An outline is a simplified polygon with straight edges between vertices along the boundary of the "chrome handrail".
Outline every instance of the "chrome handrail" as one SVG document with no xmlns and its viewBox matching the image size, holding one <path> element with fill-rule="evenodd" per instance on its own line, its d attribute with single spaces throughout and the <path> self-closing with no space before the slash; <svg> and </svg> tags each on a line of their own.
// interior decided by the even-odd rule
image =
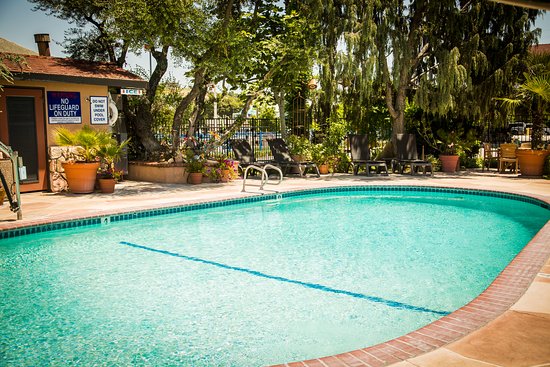
<svg viewBox="0 0 550 367">
<path fill-rule="evenodd" d="M 12 163 L 13 175 L 14 182 L 15 188 L 15 194 L 17 200 L 13 201 L 13 195 L 9 187 L 4 188 L 9 198 L 10 205 L 10 209 L 17 214 L 17 220 L 21 220 L 22 218 L 21 200 L 20 196 L 19 175 L 18 154 L 14 151 L 8 146 L 1 142 L 0 143 L 0 151 L 9 157 Z"/>
<path fill-rule="evenodd" d="M 243 174 L 243 186 L 241 192 L 246 192 L 246 183 L 248 176 L 249 171 L 255 170 L 261 173 L 261 179 L 259 187 L 260 190 L 263 190 L 264 185 L 268 184 L 273 185 L 277 185 L 281 183 L 283 179 L 283 174 L 280 168 L 271 164 L 267 164 L 262 167 L 255 165 L 249 165 L 245 170 Z M 277 183 L 269 183 L 269 176 L 267 173 L 267 169 L 271 169 L 277 171 L 279 174 L 279 179 Z M 257 185 L 251 185 L 254 186 L 259 186 Z"/>
</svg>

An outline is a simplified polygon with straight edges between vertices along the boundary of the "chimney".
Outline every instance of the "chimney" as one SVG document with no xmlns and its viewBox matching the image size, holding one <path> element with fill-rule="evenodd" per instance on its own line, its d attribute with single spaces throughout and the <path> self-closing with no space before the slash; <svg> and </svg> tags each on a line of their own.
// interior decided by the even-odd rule
<svg viewBox="0 0 550 367">
<path fill-rule="evenodd" d="M 38 51 L 40 56 L 51 56 L 49 46 L 50 38 L 49 34 L 35 34 L 34 37 L 38 47 Z"/>
</svg>

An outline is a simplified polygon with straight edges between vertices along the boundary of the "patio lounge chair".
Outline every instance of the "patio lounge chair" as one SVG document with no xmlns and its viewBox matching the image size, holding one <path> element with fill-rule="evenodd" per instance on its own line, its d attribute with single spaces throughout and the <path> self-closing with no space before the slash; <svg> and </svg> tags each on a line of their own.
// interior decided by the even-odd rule
<svg viewBox="0 0 550 367">
<path fill-rule="evenodd" d="M 268 144 L 273 155 L 275 163 L 280 166 L 285 176 L 291 168 L 295 167 L 299 170 L 300 176 L 304 177 L 308 169 L 313 169 L 315 174 L 320 177 L 319 169 L 315 163 L 310 161 L 297 161 L 293 160 L 289 152 L 288 146 L 284 140 L 280 138 L 276 138 L 272 139 L 267 139 Z"/>
<path fill-rule="evenodd" d="M 350 135 L 348 136 L 351 154 L 351 161 L 353 169 L 353 174 L 357 175 L 360 167 L 365 166 L 367 176 L 370 176 L 371 168 L 375 168 L 375 173 L 383 173 L 388 176 L 388 169 L 385 161 L 377 160 L 371 160 L 370 155 L 370 149 L 368 139 L 368 135 L 364 134 L 362 135 Z"/>
<path fill-rule="evenodd" d="M 234 139 L 230 140 L 230 144 L 236 159 L 239 163 L 239 169 L 243 175 L 245 170 L 248 166 L 255 165 L 253 166 L 263 167 L 268 164 L 275 164 L 275 162 L 268 160 L 257 160 L 254 155 L 254 153 L 250 144 L 247 140 L 241 139 Z M 252 170 L 253 175 L 258 172 Z"/>
<path fill-rule="evenodd" d="M 416 142 L 416 138 L 414 134 L 396 134 L 397 160 L 397 168 L 399 173 L 403 173 L 408 166 L 412 176 L 421 168 L 425 176 L 427 173 L 428 168 L 433 177 L 433 168 L 431 163 L 424 160 L 418 159 L 417 147 Z"/>
</svg>

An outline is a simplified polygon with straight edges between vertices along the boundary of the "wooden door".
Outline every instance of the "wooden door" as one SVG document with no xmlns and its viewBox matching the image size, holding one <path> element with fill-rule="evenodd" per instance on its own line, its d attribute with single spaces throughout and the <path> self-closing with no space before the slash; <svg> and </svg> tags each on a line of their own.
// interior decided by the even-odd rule
<svg viewBox="0 0 550 367">
<path fill-rule="evenodd" d="M 24 88 L 11 88 L 4 86 L 4 90 L 0 94 L 0 139 L 4 144 L 8 145 L 22 157 L 27 173 L 27 178 L 20 181 L 21 192 L 48 190 L 46 144 L 44 110 L 44 93 L 42 89 Z"/>
</svg>

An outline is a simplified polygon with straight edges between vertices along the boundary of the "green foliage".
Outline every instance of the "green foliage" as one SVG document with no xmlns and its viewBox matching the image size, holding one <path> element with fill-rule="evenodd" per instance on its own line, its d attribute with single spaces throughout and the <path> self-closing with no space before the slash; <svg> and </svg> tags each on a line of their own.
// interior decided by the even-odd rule
<svg viewBox="0 0 550 367">
<path fill-rule="evenodd" d="M 103 167 L 101 168 L 102 174 L 104 178 L 115 178 L 116 172 L 115 167 L 115 163 L 120 160 L 130 140 L 129 139 L 125 140 L 120 143 L 115 139 L 111 137 L 108 141 L 106 138 L 104 144 L 100 145 L 97 150 L 97 155 L 103 163 Z"/>
<path fill-rule="evenodd" d="M 543 120 L 545 115 L 548 111 L 550 104 L 550 53 L 543 53 L 539 54 L 533 54 L 529 59 L 529 70 L 523 74 L 522 83 L 517 85 L 510 98 L 498 98 L 507 115 L 513 115 L 517 109 L 521 108 L 526 111 L 533 124 L 532 139 L 532 146 L 537 149 L 543 146 L 542 135 L 544 124 Z"/>
<path fill-rule="evenodd" d="M 58 128 L 56 131 L 56 144 L 63 146 L 77 146 L 77 155 L 68 158 L 72 160 L 86 162 L 94 162 L 100 160 L 100 149 L 113 145 L 113 139 L 108 132 L 96 130 L 85 124 L 80 130 L 72 131 L 66 128 Z"/>
<path fill-rule="evenodd" d="M 0 91 L 4 90 L 3 89 L 3 83 L 13 84 L 13 75 L 9 68 L 6 64 L 6 60 L 17 65 L 21 68 L 28 66 L 25 60 L 24 56 L 11 54 L 0 53 Z"/>
<path fill-rule="evenodd" d="M 205 173 L 206 161 L 203 155 L 198 155 L 191 149 L 187 148 L 184 153 L 185 153 L 185 160 L 187 169 L 189 173 Z"/>
<path fill-rule="evenodd" d="M 151 111 L 153 115 L 153 129 L 161 134 L 163 140 L 170 138 L 172 131 L 172 124 L 176 108 L 183 98 L 185 91 L 175 79 L 169 77 L 169 79 L 159 84 L 157 91 L 157 95 L 151 107 Z M 190 118 L 190 111 L 188 111 L 184 118 Z"/>
<path fill-rule="evenodd" d="M 312 145 L 308 138 L 304 136 L 290 135 L 287 139 L 288 149 L 289 147 L 289 153 L 293 156 L 300 156 L 299 160 L 306 161 L 312 159 Z"/>
</svg>

